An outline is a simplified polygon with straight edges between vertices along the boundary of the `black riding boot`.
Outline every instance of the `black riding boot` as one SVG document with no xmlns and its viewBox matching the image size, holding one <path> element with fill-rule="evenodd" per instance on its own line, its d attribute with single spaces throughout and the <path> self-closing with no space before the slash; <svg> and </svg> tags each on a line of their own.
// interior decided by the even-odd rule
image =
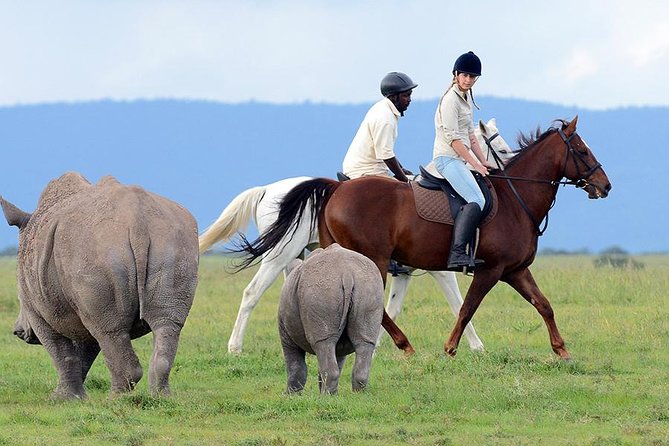
<svg viewBox="0 0 669 446">
<path fill-rule="evenodd" d="M 472 270 L 476 264 L 472 262 L 472 255 L 467 253 L 467 246 L 473 239 L 480 220 L 481 214 L 480 206 L 476 203 L 466 203 L 461 209 L 455 220 L 452 237 L 452 242 L 447 265 L 447 271 L 463 271 L 464 266 Z"/>
</svg>

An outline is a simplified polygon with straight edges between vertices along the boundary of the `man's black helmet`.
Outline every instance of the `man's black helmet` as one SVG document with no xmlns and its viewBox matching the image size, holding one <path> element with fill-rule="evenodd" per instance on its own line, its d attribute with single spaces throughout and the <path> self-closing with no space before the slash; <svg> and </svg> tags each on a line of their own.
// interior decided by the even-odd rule
<svg viewBox="0 0 669 446">
<path fill-rule="evenodd" d="M 463 73 L 467 73 L 479 76 L 481 75 L 481 62 L 478 56 L 477 56 L 471 51 L 463 54 L 456 59 L 453 69 L 454 76 L 456 72 Z"/>
<path fill-rule="evenodd" d="M 381 93 L 385 97 L 395 94 L 405 92 L 417 87 L 417 84 L 414 83 L 408 75 L 400 72 L 389 72 L 382 80 L 380 86 Z"/>
</svg>

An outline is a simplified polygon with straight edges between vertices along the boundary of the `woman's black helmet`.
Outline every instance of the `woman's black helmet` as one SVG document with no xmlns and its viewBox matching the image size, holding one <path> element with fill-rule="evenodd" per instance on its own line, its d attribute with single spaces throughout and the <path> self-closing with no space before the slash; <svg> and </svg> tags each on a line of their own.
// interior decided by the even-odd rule
<svg viewBox="0 0 669 446">
<path fill-rule="evenodd" d="M 417 84 L 414 83 L 408 75 L 400 72 L 389 72 L 382 80 L 380 86 L 381 93 L 385 97 L 395 94 L 405 92 L 417 87 Z"/>
<path fill-rule="evenodd" d="M 456 59 L 453 69 L 453 73 L 455 76 L 456 72 L 463 73 L 467 73 L 479 76 L 481 75 L 481 62 L 478 56 L 477 56 L 471 51 L 463 54 Z"/>
</svg>

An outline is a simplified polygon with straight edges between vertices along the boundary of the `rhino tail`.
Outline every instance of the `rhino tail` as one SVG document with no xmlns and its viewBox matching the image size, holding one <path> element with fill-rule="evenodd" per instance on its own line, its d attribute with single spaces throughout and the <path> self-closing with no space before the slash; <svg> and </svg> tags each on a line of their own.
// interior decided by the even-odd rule
<svg viewBox="0 0 669 446">
<path fill-rule="evenodd" d="M 355 287 L 353 275 L 349 272 L 342 275 L 342 287 L 343 293 L 342 312 L 340 320 L 339 332 L 343 332 L 344 328 L 347 323 L 348 316 L 350 311 Z"/>
<path fill-rule="evenodd" d="M 48 289 L 53 279 L 49 277 L 52 259 L 54 255 L 55 235 L 58 225 L 55 221 L 48 229 L 43 245 L 41 254 L 38 259 L 37 274 L 41 296 L 47 296 L 50 294 Z"/>
<path fill-rule="evenodd" d="M 147 237 L 138 237 L 136 233 L 134 238 L 131 230 L 129 237 L 130 245 L 135 264 L 136 272 L 136 282 L 139 304 L 139 318 L 144 321 L 144 312 L 146 300 L 147 288 L 148 272 L 150 245 L 150 239 Z"/>
</svg>

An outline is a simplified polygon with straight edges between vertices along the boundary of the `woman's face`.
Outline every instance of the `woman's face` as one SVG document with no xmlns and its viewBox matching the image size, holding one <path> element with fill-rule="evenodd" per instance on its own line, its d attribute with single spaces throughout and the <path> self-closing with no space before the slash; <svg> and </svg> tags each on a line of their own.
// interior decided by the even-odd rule
<svg viewBox="0 0 669 446">
<path fill-rule="evenodd" d="M 458 72 L 456 77 L 458 86 L 462 91 L 467 91 L 472 88 L 474 84 L 478 78 L 478 76 L 468 73 L 462 73 Z"/>
</svg>

